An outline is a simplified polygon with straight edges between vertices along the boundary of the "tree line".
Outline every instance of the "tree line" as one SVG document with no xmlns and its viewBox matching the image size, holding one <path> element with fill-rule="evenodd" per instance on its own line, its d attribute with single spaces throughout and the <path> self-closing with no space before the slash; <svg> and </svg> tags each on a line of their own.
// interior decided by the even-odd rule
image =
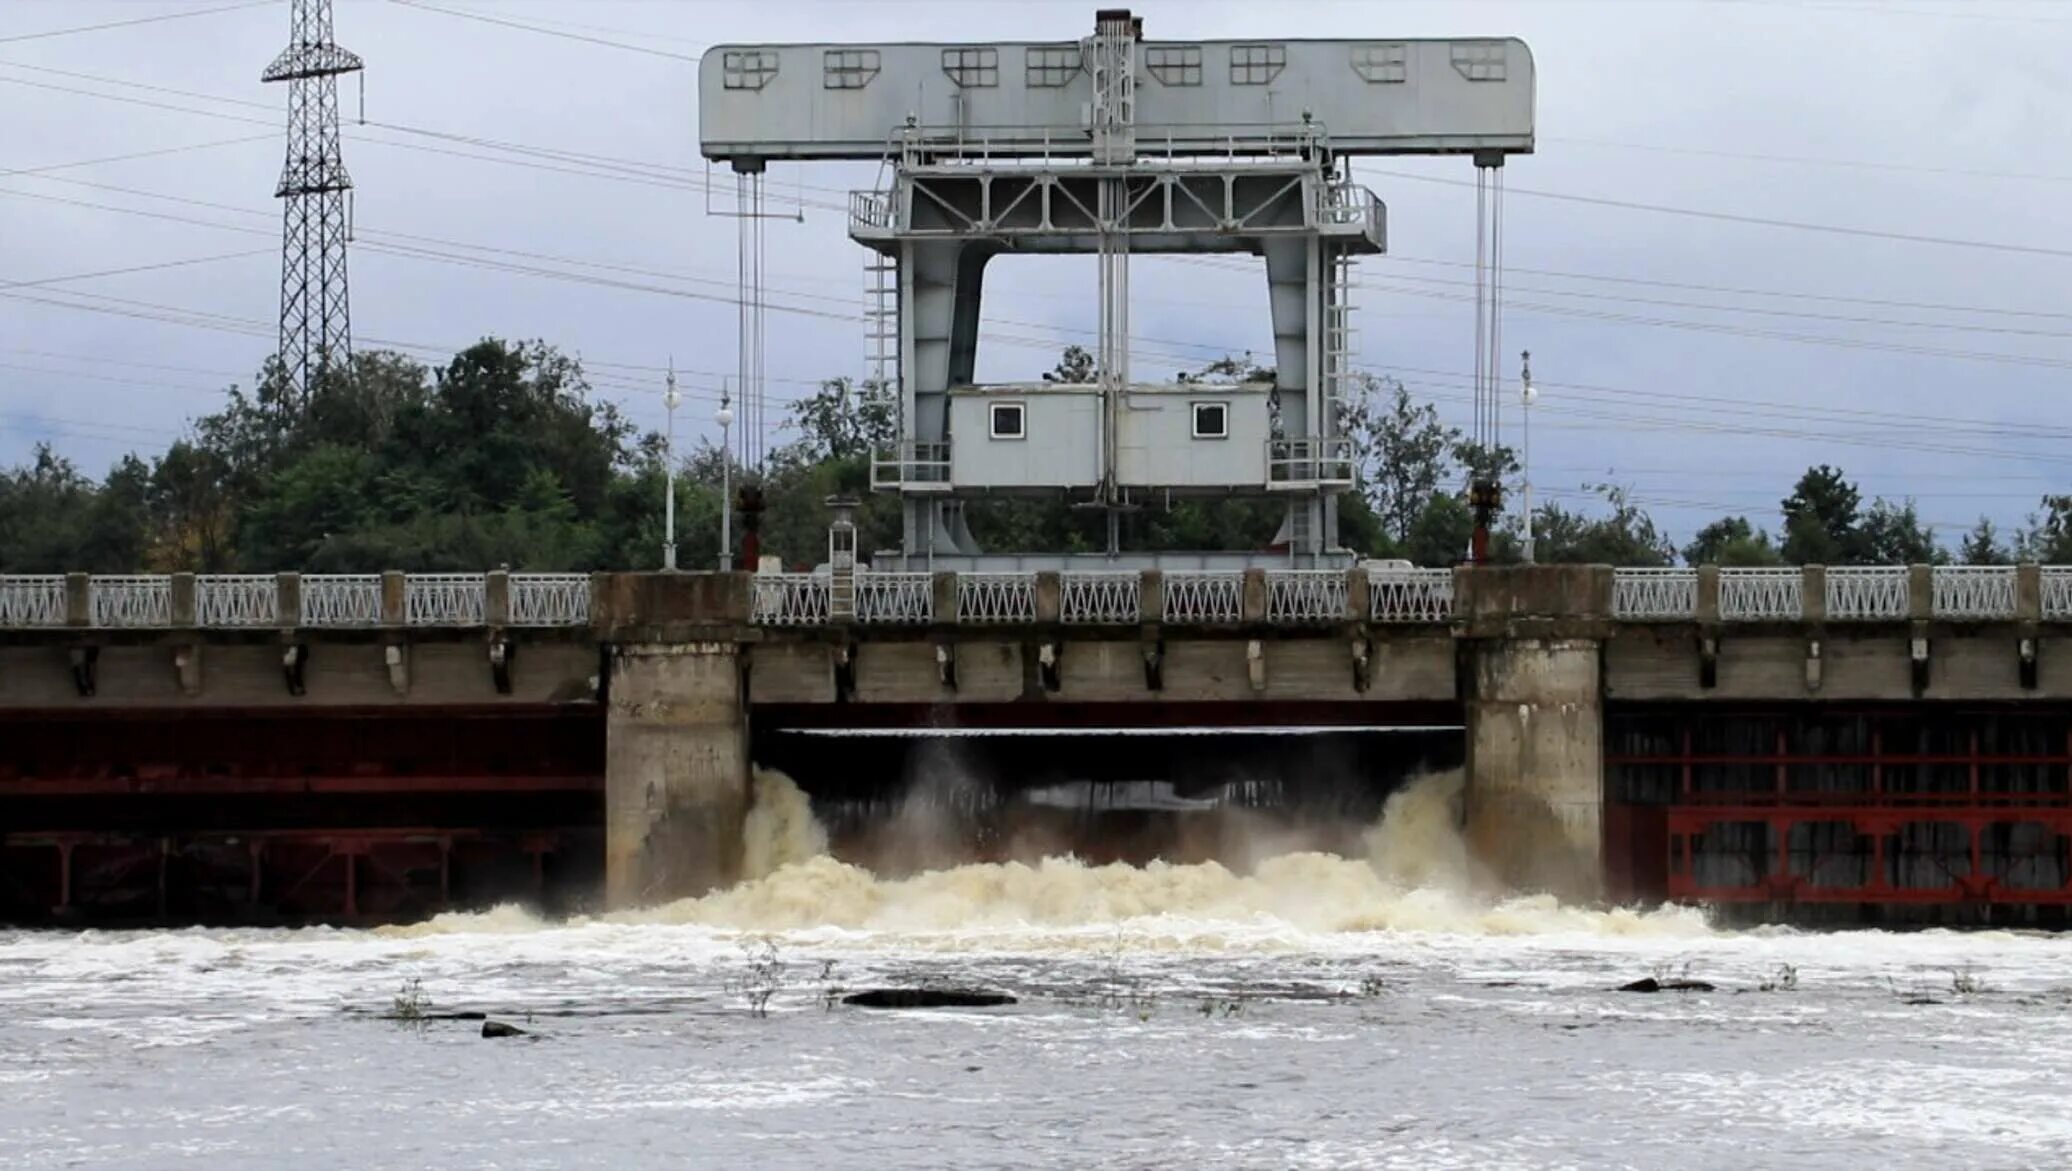
<svg viewBox="0 0 2072 1171">
<path fill-rule="evenodd" d="M 97 480 L 44 444 L 24 463 L 0 473 L 0 572 L 311 572 L 652 569 L 660 565 L 667 447 L 593 394 L 578 361 L 543 343 L 485 339 L 435 369 L 393 352 L 365 352 L 298 393 L 275 362 L 156 456 L 126 455 Z M 1720 517 L 1679 548 L 1622 486 L 1591 485 L 1603 507 L 1587 511 L 1545 502 L 1533 511 L 1537 560 L 1645 566 L 1709 562 L 1727 565 L 2072 561 L 2072 495 L 2045 496 L 2026 525 L 2004 536 L 1985 518 L 1948 549 L 1907 501 L 1869 500 L 1838 468 L 1811 467 L 1781 502 L 1774 532 L 1746 516 Z M 1509 477 L 1519 469 L 1513 451 L 1476 446 L 1394 379 L 1363 377 L 1341 410 L 1358 461 L 1359 487 L 1340 500 L 1341 539 L 1365 555 L 1439 567 L 1461 561 L 1473 526 L 1463 491 L 1471 468 Z M 812 565 L 825 556 L 827 496 L 857 496 L 860 549 L 896 548 L 900 525 L 898 499 L 869 491 L 871 453 L 897 441 L 898 405 L 889 388 L 837 377 L 791 406 L 787 436 L 760 469 L 733 468 L 735 479 L 762 489 L 761 546 L 791 564 Z M 1270 542 L 1283 516 L 1277 500 L 1165 501 L 1124 515 L 1126 548 L 1155 550 L 1253 549 Z M 984 548 L 1084 552 L 1106 548 L 1105 518 L 1062 500 L 1003 499 L 969 510 L 972 532 Z M 717 565 L 723 452 L 703 441 L 676 457 L 679 565 L 695 569 Z M 1189 380 L 1271 378 L 1272 372 L 1235 356 L 1180 375 Z M 1069 347 L 1046 379 L 1084 382 L 1093 363 L 1082 347 Z M 1498 560 L 1520 558 L 1523 524 L 1513 515 L 1492 542 Z"/>
</svg>

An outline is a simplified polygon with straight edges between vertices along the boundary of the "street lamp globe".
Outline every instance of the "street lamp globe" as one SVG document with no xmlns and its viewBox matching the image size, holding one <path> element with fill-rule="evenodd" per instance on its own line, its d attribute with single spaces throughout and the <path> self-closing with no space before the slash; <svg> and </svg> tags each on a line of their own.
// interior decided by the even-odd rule
<svg viewBox="0 0 2072 1171">
<path fill-rule="evenodd" d="M 734 412 L 730 405 L 722 405 L 717 411 L 715 417 L 716 422 L 723 428 L 730 427 L 734 419 Z"/>
</svg>

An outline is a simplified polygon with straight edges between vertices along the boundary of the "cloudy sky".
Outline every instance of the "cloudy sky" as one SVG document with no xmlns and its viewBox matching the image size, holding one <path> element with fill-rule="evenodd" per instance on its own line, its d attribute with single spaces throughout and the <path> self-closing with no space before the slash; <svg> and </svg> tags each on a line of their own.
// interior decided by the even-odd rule
<svg viewBox="0 0 2072 1171">
<path fill-rule="evenodd" d="M 1727 511 L 1774 526 L 1777 500 L 1809 462 L 1838 463 L 1872 494 L 1911 496 L 1948 537 L 1983 514 L 2013 525 L 2048 491 L 2072 491 L 2072 231 L 2063 210 L 2072 191 L 2072 5 L 1945 0 L 1663 0 L 1487 2 L 1139 2 L 1153 38 L 1521 36 L 1533 47 L 1539 75 L 1539 152 L 1508 167 L 1506 350 L 1531 349 L 1544 396 L 1534 412 L 1534 478 L 1544 496 L 1579 502 L 1586 482 L 1625 484 L 1679 535 Z M 721 375 L 734 369 L 735 222 L 707 212 L 731 204 L 731 182 L 696 153 L 695 59 L 721 41 L 1066 39 L 1088 31 L 1092 1 L 337 0 L 337 40 L 366 59 L 364 125 L 355 82 L 346 82 L 347 161 L 358 188 L 352 291 L 357 341 L 435 358 L 484 335 L 543 338 L 585 358 L 600 392 L 659 429 L 661 370 L 673 359 L 692 394 L 678 433 L 708 431 Z M 97 474 L 125 450 L 158 450 L 271 349 L 277 306 L 282 90 L 257 78 L 288 38 L 287 0 L 0 0 L 0 463 L 46 440 Z M 1361 266 L 1359 357 L 1465 422 L 1472 351 L 1473 168 L 1450 160 L 1362 160 L 1358 174 L 1389 206 L 1391 256 Z M 780 305 L 768 323 L 772 398 L 863 368 L 860 249 L 847 241 L 839 191 L 872 184 L 874 168 L 823 165 L 773 169 L 770 198 L 801 217 L 768 225 L 769 282 Z M 1263 279 L 1245 272 L 1140 260 L 1132 280 L 1139 373 L 1270 346 Z M 982 378 L 1029 377 L 1094 326 L 1092 259 L 1027 260 L 990 268 Z"/>
</svg>

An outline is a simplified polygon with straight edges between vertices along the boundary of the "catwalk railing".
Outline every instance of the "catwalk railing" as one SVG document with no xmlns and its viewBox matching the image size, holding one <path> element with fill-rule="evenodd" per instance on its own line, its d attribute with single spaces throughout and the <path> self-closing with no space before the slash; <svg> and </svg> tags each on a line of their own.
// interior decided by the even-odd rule
<svg viewBox="0 0 2072 1171">
<path fill-rule="evenodd" d="M 1455 620 L 1456 576 L 1473 570 L 1370 566 L 1358 569 L 1006 571 L 952 573 L 856 571 L 853 614 L 838 614 L 827 570 L 748 576 L 745 619 L 764 627 L 820 626 L 839 622 L 891 626 L 927 624 L 1121 626 L 1144 624 L 1313 626 L 1340 623 L 1447 625 Z M 0 574 L 0 630 L 66 629 L 471 628 L 569 628 L 590 626 L 599 585 L 586 573 L 155 575 Z M 1614 569 L 1600 613 L 1621 623 L 1818 624 L 2072 622 L 2072 566 L 1922 566 Z"/>
</svg>

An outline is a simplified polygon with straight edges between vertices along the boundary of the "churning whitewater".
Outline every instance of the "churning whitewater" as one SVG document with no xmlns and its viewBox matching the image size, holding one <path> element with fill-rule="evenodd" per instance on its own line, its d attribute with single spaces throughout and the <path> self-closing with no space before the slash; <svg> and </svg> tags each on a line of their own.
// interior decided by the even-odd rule
<svg viewBox="0 0 2072 1171">
<path fill-rule="evenodd" d="M 1463 781 L 1458 770 L 1425 775 L 1389 797 L 1380 819 L 1361 835 L 1362 857 L 1344 857 L 1308 850 L 1272 853 L 1275 835 L 1261 830 L 1260 856 L 1242 871 L 1219 862 L 1090 865 L 1071 857 L 1044 857 L 1031 862 L 966 863 L 893 878 L 833 857 L 806 795 L 783 773 L 757 769 L 744 846 L 745 882 L 706 896 L 604 917 L 606 922 L 690 925 L 758 933 L 810 932 L 822 928 L 869 934 L 1015 937 L 1030 947 L 1063 933 L 1076 942 L 1088 928 L 1121 929 L 1147 939 L 1224 937 L 1298 945 L 1302 935 L 1389 930 L 1501 935 L 1565 933 L 1697 936 L 1708 930 L 1703 914 L 1691 908 L 1597 910 L 1563 905 L 1548 895 L 1493 891 L 1470 857 L 1454 815 Z M 479 929 L 480 916 L 448 915 L 406 933 Z M 508 926 L 517 916 L 498 911 L 492 921 Z"/>
</svg>

